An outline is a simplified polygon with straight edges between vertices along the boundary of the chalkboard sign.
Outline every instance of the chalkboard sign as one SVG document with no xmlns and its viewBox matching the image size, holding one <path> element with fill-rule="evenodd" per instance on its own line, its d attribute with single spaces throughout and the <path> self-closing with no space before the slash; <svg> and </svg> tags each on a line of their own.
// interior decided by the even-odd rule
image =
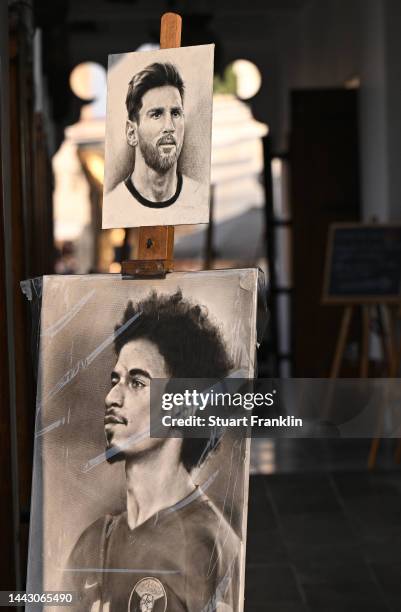
<svg viewBox="0 0 401 612">
<path fill-rule="evenodd" d="M 391 224 L 334 224 L 330 226 L 326 263 L 323 293 L 323 302 L 328 303 L 368 303 L 401 302 L 401 225 Z"/>
</svg>

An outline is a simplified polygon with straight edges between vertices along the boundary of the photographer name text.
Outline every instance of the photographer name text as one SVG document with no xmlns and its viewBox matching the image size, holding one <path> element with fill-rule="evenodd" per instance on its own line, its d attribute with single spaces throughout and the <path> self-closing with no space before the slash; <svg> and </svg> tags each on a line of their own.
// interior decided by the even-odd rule
<svg viewBox="0 0 401 612">
<path fill-rule="evenodd" d="M 265 418 L 254 415 L 246 415 L 235 417 L 224 417 L 213 415 L 207 417 L 203 417 L 196 415 L 192 415 L 185 417 L 174 417 L 171 415 L 164 415 L 162 418 L 162 424 L 166 427 L 186 427 L 195 428 L 218 427 L 259 427 L 272 428 L 277 427 L 286 428 L 303 427 L 303 422 L 301 418 L 297 418 L 291 415 L 287 416 L 281 416 L 273 418 Z"/>
</svg>

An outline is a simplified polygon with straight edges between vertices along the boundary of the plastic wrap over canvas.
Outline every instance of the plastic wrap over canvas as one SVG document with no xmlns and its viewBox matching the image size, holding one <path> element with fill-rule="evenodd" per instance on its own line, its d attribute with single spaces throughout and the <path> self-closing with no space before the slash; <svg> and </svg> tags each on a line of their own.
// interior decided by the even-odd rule
<svg viewBox="0 0 401 612">
<path fill-rule="evenodd" d="M 23 289 L 35 308 L 41 303 L 38 340 L 38 391 L 37 396 L 33 486 L 27 591 L 58 590 L 68 584 L 81 584 L 84 598 L 76 609 L 105 610 L 185 610 L 189 612 L 243 610 L 244 571 L 249 463 L 249 441 L 226 434 L 214 450 L 191 470 L 194 491 L 183 500 L 159 511 L 143 525 L 131 531 L 126 524 L 127 487 L 124 461 L 108 463 L 105 452 L 105 399 L 110 391 L 110 375 L 116 363 L 115 339 L 127 305 L 143 302 L 153 290 L 159 296 L 171 296 L 181 291 L 183 300 L 200 307 L 199 312 L 219 331 L 232 367 L 242 377 L 254 377 L 255 364 L 258 270 L 251 269 L 169 274 L 166 279 L 152 280 L 123 279 L 120 275 L 52 276 L 24 283 Z M 214 515 L 208 528 L 208 514 L 201 528 L 193 515 L 202 498 Z M 229 539 L 231 557 L 224 574 L 210 587 L 215 566 L 223 564 Z M 79 549 L 82 538 L 85 542 L 85 555 L 95 567 L 88 566 Z M 113 583 L 126 595 L 113 600 Z M 169 517 L 179 517 L 179 522 L 173 528 Z M 208 587 L 203 584 L 206 563 Z M 158 491 L 149 487 L 157 503 Z M 168 542 L 169 533 L 181 534 Z M 89 597 L 91 587 L 98 593 Z M 101 552 L 94 550 L 99 545 Z"/>
</svg>

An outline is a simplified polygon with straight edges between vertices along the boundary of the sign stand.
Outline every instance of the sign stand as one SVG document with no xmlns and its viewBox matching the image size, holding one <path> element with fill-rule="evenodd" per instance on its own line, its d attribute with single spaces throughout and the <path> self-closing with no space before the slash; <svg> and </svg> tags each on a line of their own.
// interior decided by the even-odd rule
<svg viewBox="0 0 401 612">
<path fill-rule="evenodd" d="M 361 308 L 361 319 L 360 354 L 359 377 L 364 378 L 369 376 L 369 351 L 370 329 L 373 311 L 378 324 L 382 348 L 383 361 L 386 365 L 386 375 L 391 378 L 397 376 L 400 360 L 396 345 L 395 322 L 393 307 L 399 307 L 401 300 L 401 258 L 401 224 L 380 224 L 373 221 L 368 223 L 353 223 L 331 224 L 327 248 L 323 288 L 323 303 L 340 305 L 344 307 L 342 319 L 330 372 L 330 379 L 338 379 L 353 315 L 357 307 Z M 369 470 L 375 467 L 380 440 L 378 437 L 372 440 L 368 461 Z M 377 435 L 382 431 L 382 411 L 378 410 Z M 401 459 L 401 444 L 396 451 L 396 461 Z"/>
<path fill-rule="evenodd" d="M 123 276 L 164 276 L 173 269 L 174 231 L 174 226 L 139 227 L 138 251 L 136 260 L 122 261 L 122 272 Z M 182 19 L 180 15 L 173 13 L 166 13 L 161 17 L 160 40 L 160 49 L 181 47 L 181 39 Z"/>
</svg>

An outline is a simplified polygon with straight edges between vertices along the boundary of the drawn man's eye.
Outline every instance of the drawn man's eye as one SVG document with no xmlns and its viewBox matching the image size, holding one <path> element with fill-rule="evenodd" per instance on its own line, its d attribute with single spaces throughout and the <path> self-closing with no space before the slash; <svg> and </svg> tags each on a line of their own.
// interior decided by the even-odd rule
<svg viewBox="0 0 401 612">
<path fill-rule="evenodd" d="M 153 111 L 151 115 L 152 118 L 157 119 L 161 117 L 162 115 L 162 111 L 160 110 L 156 110 L 158 111 Z"/>
<path fill-rule="evenodd" d="M 174 118 L 178 118 L 182 116 L 182 113 L 180 109 L 174 109 L 172 112 L 172 114 Z"/>
<path fill-rule="evenodd" d="M 132 387 L 137 389 L 145 387 L 145 385 L 141 380 L 137 379 L 132 379 L 130 384 L 131 384 Z"/>
</svg>

